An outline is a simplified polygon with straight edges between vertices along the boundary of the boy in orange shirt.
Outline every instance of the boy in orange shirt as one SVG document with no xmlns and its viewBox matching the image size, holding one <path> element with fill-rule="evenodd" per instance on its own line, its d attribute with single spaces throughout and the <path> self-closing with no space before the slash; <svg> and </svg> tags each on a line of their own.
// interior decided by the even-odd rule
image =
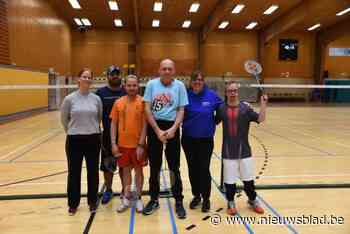
<svg viewBox="0 0 350 234">
<path fill-rule="evenodd" d="M 144 103 L 142 97 L 138 95 L 139 85 L 137 77 L 133 75 L 129 75 L 126 79 L 125 88 L 127 95 L 117 100 L 114 104 L 110 114 L 111 122 L 111 132 L 112 152 L 114 156 L 118 158 L 118 164 L 120 168 L 123 168 L 123 187 L 125 188 L 124 195 L 120 207 L 116 210 L 121 213 L 130 207 L 130 189 L 132 180 L 131 179 L 131 170 L 134 169 L 135 171 L 137 194 L 136 209 L 137 212 L 142 212 L 143 208 L 143 204 L 141 199 L 141 195 L 143 183 L 143 167 L 147 165 L 147 160 L 145 156 L 146 151 L 145 148 L 147 126 L 144 111 Z M 116 135 L 118 135 L 118 144 L 116 144 Z"/>
</svg>

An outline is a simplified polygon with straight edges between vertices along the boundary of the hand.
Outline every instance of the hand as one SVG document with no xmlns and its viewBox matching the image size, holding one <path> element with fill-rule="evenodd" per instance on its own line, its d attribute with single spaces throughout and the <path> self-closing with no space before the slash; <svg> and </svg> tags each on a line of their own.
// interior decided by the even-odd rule
<svg viewBox="0 0 350 234">
<path fill-rule="evenodd" d="M 156 133 L 159 140 L 164 144 L 167 142 L 167 132 L 162 130 L 158 130 L 160 131 L 156 131 L 158 132 Z"/>
<path fill-rule="evenodd" d="M 142 156 L 144 155 L 144 150 L 146 149 L 142 148 L 144 147 L 138 146 L 136 150 L 136 152 L 137 160 L 140 161 L 142 160 Z"/>
<path fill-rule="evenodd" d="M 120 157 L 121 157 L 121 152 L 120 154 L 119 147 L 115 144 L 113 144 L 112 147 L 112 152 L 113 156 L 117 158 Z"/>
<path fill-rule="evenodd" d="M 265 94 L 261 96 L 261 104 L 263 105 L 267 105 L 268 101 L 268 96 Z"/>
<path fill-rule="evenodd" d="M 167 135 L 166 133 L 166 139 L 171 139 L 175 137 L 176 129 L 172 128 L 171 128 L 166 131 Z"/>
</svg>

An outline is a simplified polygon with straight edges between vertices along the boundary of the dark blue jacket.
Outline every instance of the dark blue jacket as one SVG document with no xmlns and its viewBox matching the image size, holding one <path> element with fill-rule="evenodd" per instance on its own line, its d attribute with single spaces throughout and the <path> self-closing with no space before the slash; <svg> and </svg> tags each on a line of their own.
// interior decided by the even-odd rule
<svg viewBox="0 0 350 234">
<path fill-rule="evenodd" d="M 191 90 L 187 91 L 188 95 L 189 103 L 185 108 L 185 112 L 184 119 L 182 127 L 184 136 L 196 138 L 209 138 L 214 136 L 216 127 L 215 120 L 215 112 L 223 102 L 221 98 L 213 91 L 206 86 L 205 86 L 202 92 L 196 94 Z"/>
</svg>

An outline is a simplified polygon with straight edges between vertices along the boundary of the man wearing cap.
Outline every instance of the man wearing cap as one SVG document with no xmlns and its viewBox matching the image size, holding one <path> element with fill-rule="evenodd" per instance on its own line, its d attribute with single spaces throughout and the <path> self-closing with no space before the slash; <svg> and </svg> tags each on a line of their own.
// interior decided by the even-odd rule
<svg viewBox="0 0 350 234">
<path fill-rule="evenodd" d="M 102 204 L 106 204 L 112 199 L 113 195 L 112 187 L 113 175 L 113 171 L 110 167 L 113 165 L 109 165 L 113 158 L 114 158 L 111 150 L 110 131 L 110 125 L 111 121 L 109 117 L 112 108 L 115 101 L 126 94 L 122 84 L 120 68 L 113 65 L 107 68 L 107 73 L 108 85 L 104 87 L 97 90 L 96 94 L 101 98 L 103 105 L 103 117 L 102 121 L 103 129 L 102 139 L 101 162 L 100 169 L 104 174 L 104 181 L 106 188 L 102 198 Z M 122 181 L 122 174 L 120 169 L 119 174 Z"/>
</svg>

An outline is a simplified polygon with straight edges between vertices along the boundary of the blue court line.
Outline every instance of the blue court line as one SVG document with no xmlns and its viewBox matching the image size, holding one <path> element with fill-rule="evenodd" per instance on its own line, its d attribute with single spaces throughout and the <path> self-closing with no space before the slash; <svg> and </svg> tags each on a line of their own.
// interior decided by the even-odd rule
<svg viewBox="0 0 350 234">
<path fill-rule="evenodd" d="M 283 220 L 281 215 L 268 203 L 259 195 L 257 195 L 260 201 L 273 213 L 274 213 L 274 215 L 279 217 L 282 221 Z M 290 233 L 298 234 L 298 233 L 294 227 L 290 224 L 288 224 L 284 222 L 283 224 L 292 232 Z"/>
<path fill-rule="evenodd" d="M 264 200 L 261 196 L 257 195 L 259 199 L 273 214 L 281 219 L 282 219 L 282 216 L 270 205 Z M 292 225 L 284 223 L 284 224 L 292 233 L 297 234 L 298 234 L 298 233 L 294 227 Z M 213 154 L 217 159 L 221 160 L 221 158 L 222 157 L 218 156 L 214 151 Z M 212 178 L 213 182 L 215 181 Z"/>
<path fill-rule="evenodd" d="M 134 234 L 135 217 L 135 207 L 134 205 L 131 209 L 130 219 L 129 226 L 129 234 Z"/>
<path fill-rule="evenodd" d="M 219 189 L 219 185 L 212 177 L 212 182 L 214 183 L 216 188 L 217 188 L 219 192 L 223 197 L 226 201 L 227 201 L 227 200 L 224 193 Z M 243 221 L 245 220 L 241 219 L 242 220 L 244 225 L 248 232 L 248 233 L 253 234 L 254 234 L 254 232 L 251 227 L 250 225 Z M 240 218 L 242 218 L 240 214 L 237 211 L 236 215 Z"/>
<path fill-rule="evenodd" d="M 174 216 L 173 210 L 171 205 L 170 200 L 169 198 L 165 198 L 167 199 L 167 204 L 170 216 L 172 228 L 173 234 L 178 234 L 178 232 Z M 160 173 L 161 173 L 163 178 L 165 187 L 168 188 L 168 187 L 165 175 L 164 176 L 163 168 Z"/>
</svg>

